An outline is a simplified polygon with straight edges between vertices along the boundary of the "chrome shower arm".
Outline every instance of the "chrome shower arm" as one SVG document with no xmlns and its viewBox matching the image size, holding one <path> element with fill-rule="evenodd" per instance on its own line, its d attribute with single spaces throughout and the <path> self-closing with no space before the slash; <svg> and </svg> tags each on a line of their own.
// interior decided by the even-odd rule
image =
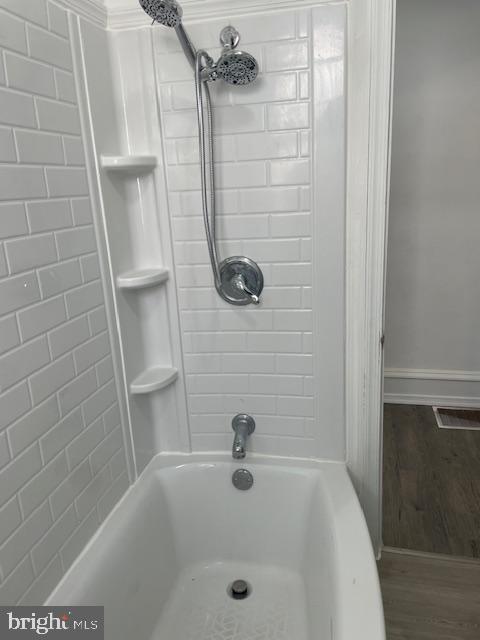
<svg viewBox="0 0 480 640">
<path fill-rule="evenodd" d="M 213 118 L 210 93 L 207 83 L 202 78 L 202 60 L 210 61 L 209 55 L 203 50 L 198 50 L 195 56 L 195 82 L 197 109 L 201 178 L 202 209 L 208 249 L 216 290 L 220 289 L 221 284 L 219 264 L 216 245 L 215 223 L 216 219 L 216 197 L 213 135 Z M 205 132 L 204 111 L 203 99 L 205 95 L 208 128 Z M 207 150 L 209 158 L 209 171 L 207 167 Z M 208 186 L 210 191 L 208 195 Z"/>
<path fill-rule="evenodd" d="M 175 27 L 175 31 L 184 52 L 193 70 L 195 70 L 196 60 L 196 50 L 189 36 L 184 27 L 182 21 Z"/>
</svg>

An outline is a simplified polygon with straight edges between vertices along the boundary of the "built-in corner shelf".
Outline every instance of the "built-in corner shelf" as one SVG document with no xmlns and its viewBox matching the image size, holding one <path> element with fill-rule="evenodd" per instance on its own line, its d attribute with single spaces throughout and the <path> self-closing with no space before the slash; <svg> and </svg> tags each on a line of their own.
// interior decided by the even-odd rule
<svg viewBox="0 0 480 640">
<path fill-rule="evenodd" d="M 132 394 L 146 394 L 163 389 L 173 383 L 178 378 L 178 369 L 171 367 L 153 367 L 142 372 L 138 377 L 134 379 L 130 385 L 130 390 Z"/>
<path fill-rule="evenodd" d="M 106 171 L 122 173 L 129 175 L 135 175 L 151 171 L 157 166 L 157 157 L 150 155 L 127 155 L 123 156 L 105 155 L 101 155 L 100 160 L 101 165 Z"/>
<path fill-rule="evenodd" d="M 141 289 L 160 285 L 168 281 L 169 273 L 168 269 L 161 267 L 154 267 L 152 268 L 134 270 L 120 274 L 117 278 L 117 286 L 121 289 Z"/>
</svg>

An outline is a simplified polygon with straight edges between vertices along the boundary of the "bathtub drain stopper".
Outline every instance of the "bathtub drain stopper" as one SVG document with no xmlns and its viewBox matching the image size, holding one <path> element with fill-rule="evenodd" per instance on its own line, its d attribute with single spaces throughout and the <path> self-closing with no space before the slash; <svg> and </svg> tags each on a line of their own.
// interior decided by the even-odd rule
<svg viewBox="0 0 480 640">
<path fill-rule="evenodd" d="M 238 579 L 233 582 L 230 586 L 228 590 L 229 594 L 234 599 L 240 600 L 245 598 L 249 595 L 250 591 L 249 585 L 246 581 L 242 579 Z"/>
</svg>

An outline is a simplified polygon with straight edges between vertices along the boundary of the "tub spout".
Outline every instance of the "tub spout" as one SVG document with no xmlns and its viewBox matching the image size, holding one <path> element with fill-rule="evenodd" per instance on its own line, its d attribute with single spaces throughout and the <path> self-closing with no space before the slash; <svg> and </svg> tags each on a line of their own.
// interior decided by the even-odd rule
<svg viewBox="0 0 480 640">
<path fill-rule="evenodd" d="M 255 429 L 255 422 L 252 417 L 246 414 L 237 414 L 232 421 L 232 428 L 235 433 L 232 450 L 232 455 L 234 459 L 241 459 L 245 458 L 246 452 L 246 444 L 248 436 L 252 434 Z"/>
<path fill-rule="evenodd" d="M 234 459 L 241 459 L 245 458 L 246 453 L 245 451 L 247 435 L 246 430 L 246 425 L 242 425 L 236 432 L 234 438 L 232 450 L 232 455 Z"/>
</svg>

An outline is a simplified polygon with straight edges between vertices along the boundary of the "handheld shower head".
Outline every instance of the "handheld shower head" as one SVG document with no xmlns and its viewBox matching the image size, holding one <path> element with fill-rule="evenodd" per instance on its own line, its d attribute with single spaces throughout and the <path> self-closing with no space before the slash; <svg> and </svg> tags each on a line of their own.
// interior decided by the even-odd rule
<svg viewBox="0 0 480 640">
<path fill-rule="evenodd" d="M 255 58 L 248 53 L 241 51 L 237 51 L 227 50 L 219 59 L 216 66 L 216 71 L 219 77 L 229 84 L 236 85 L 244 85 L 249 84 L 255 80 L 259 72 L 258 64 Z"/>
<path fill-rule="evenodd" d="M 181 6 L 174 0 L 139 0 L 141 8 L 151 17 L 154 22 L 158 22 L 167 27 L 178 27 L 181 23 L 183 12 Z"/>
</svg>

